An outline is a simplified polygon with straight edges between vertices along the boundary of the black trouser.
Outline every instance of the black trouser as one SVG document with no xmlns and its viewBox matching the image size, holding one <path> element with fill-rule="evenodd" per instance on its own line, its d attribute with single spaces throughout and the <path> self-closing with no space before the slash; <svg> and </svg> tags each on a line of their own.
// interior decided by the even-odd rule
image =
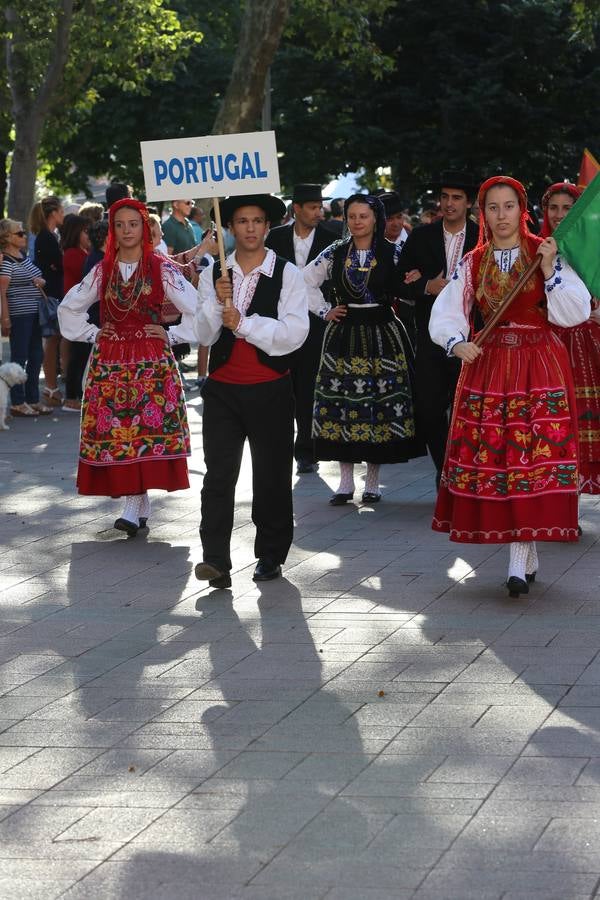
<svg viewBox="0 0 600 900">
<path fill-rule="evenodd" d="M 309 333 L 302 347 L 296 352 L 291 369 L 292 380 L 295 403 L 295 415 L 297 432 L 294 448 L 294 456 L 296 460 L 301 460 L 311 463 L 315 463 L 314 443 L 312 437 L 312 424 L 315 384 L 320 362 L 326 323 L 311 313 L 309 317 L 310 325 Z"/>
<path fill-rule="evenodd" d="M 81 399 L 83 395 L 83 387 L 82 383 L 84 374 L 92 347 L 92 344 L 85 342 L 71 341 L 69 348 L 69 359 L 67 369 L 65 390 L 66 394 L 66 399 L 71 400 Z"/>
<path fill-rule="evenodd" d="M 256 527 L 255 554 L 257 558 L 267 557 L 277 564 L 284 563 L 293 538 L 292 478 L 294 404 L 289 375 L 273 381 L 250 385 L 225 384 L 209 378 L 202 389 L 203 403 L 203 442 L 206 472 L 201 493 L 201 519 L 200 532 L 204 560 L 222 571 L 231 570 L 230 541 L 234 517 L 235 491 L 246 437 L 249 442 L 252 459 L 253 480 L 252 519 Z"/>
<path fill-rule="evenodd" d="M 449 427 L 449 420 L 461 364 L 457 357 L 448 357 L 442 348 L 432 342 L 428 334 L 419 330 L 417 338 L 417 347 L 415 367 L 415 399 L 417 426 L 425 440 L 436 469 L 440 473 L 443 466 Z"/>
</svg>

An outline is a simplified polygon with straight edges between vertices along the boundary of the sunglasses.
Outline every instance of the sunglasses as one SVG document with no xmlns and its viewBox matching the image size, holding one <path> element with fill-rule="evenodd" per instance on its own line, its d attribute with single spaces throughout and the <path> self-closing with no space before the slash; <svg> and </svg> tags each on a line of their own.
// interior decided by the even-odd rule
<svg viewBox="0 0 600 900">
<path fill-rule="evenodd" d="M 17 230 L 19 231 L 11 232 L 11 234 L 21 237 L 24 237 L 26 234 L 27 233 L 23 230 Z"/>
</svg>

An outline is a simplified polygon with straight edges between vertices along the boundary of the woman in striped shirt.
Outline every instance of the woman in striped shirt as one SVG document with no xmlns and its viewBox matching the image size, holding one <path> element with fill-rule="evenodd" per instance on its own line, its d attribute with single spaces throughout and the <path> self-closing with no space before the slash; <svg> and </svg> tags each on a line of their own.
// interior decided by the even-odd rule
<svg viewBox="0 0 600 900">
<path fill-rule="evenodd" d="M 39 403 L 39 377 L 43 355 L 41 330 L 39 322 L 39 303 L 44 282 L 40 271 L 24 253 L 26 245 L 26 234 L 21 223 L 11 219 L 2 219 L 0 223 L 0 248 L 3 258 L 0 274 L 1 322 L 2 335 L 10 337 L 11 360 L 25 367 L 28 377 L 26 383 L 15 385 L 11 388 L 11 415 L 29 417 L 50 413 L 51 409 Z"/>
</svg>

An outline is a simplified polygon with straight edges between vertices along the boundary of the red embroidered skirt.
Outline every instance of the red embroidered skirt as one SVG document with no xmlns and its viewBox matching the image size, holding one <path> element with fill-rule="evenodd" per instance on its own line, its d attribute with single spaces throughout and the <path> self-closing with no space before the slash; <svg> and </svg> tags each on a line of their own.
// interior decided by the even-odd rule
<svg viewBox="0 0 600 900">
<path fill-rule="evenodd" d="M 184 396 L 179 373 L 171 351 L 159 340 L 142 337 L 115 340 L 102 338 L 91 355 L 82 402 L 81 436 L 77 486 L 81 494 L 117 497 L 129 494 L 138 494 L 154 488 L 172 491 L 189 487 L 186 457 L 190 455 L 190 442 Z"/>
<path fill-rule="evenodd" d="M 576 407 L 571 373 L 566 348 L 548 328 L 508 326 L 498 328 L 485 342 L 482 355 L 471 365 L 463 364 L 457 390 L 443 472 L 432 525 L 434 530 L 448 533 L 453 541 L 471 543 L 505 543 L 515 541 L 577 541 L 577 495 L 578 475 Z"/>
<path fill-rule="evenodd" d="M 580 325 L 566 329 L 552 327 L 566 346 L 572 367 L 577 409 L 579 441 L 579 492 L 590 494 L 600 494 L 600 324 L 593 320 L 588 320 Z"/>
</svg>

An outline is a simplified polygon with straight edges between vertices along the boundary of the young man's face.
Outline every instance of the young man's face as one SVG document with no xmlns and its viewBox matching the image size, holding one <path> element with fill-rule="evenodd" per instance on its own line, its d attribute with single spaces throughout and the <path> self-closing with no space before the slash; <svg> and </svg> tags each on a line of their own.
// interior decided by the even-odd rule
<svg viewBox="0 0 600 900">
<path fill-rule="evenodd" d="M 323 205 L 321 201 L 311 201 L 303 203 L 294 203 L 293 208 L 295 219 L 303 226 L 307 228 L 314 228 L 322 219 L 322 209 Z"/>
<path fill-rule="evenodd" d="M 400 235 L 404 226 L 404 218 L 402 213 L 398 212 L 391 215 L 386 219 L 385 236 L 390 241 L 395 242 Z"/>
<path fill-rule="evenodd" d="M 234 211 L 229 227 L 235 238 L 237 248 L 247 251 L 256 250 L 263 246 L 265 237 L 269 229 L 269 224 L 264 210 L 257 206 L 243 206 Z"/>
<path fill-rule="evenodd" d="M 463 190 L 455 188 L 442 187 L 440 198 L 440 209 L 445 223 L 454 224 L 464 221 L 466 219 L 469 202 L 466 192 Z"/>
</svg>

